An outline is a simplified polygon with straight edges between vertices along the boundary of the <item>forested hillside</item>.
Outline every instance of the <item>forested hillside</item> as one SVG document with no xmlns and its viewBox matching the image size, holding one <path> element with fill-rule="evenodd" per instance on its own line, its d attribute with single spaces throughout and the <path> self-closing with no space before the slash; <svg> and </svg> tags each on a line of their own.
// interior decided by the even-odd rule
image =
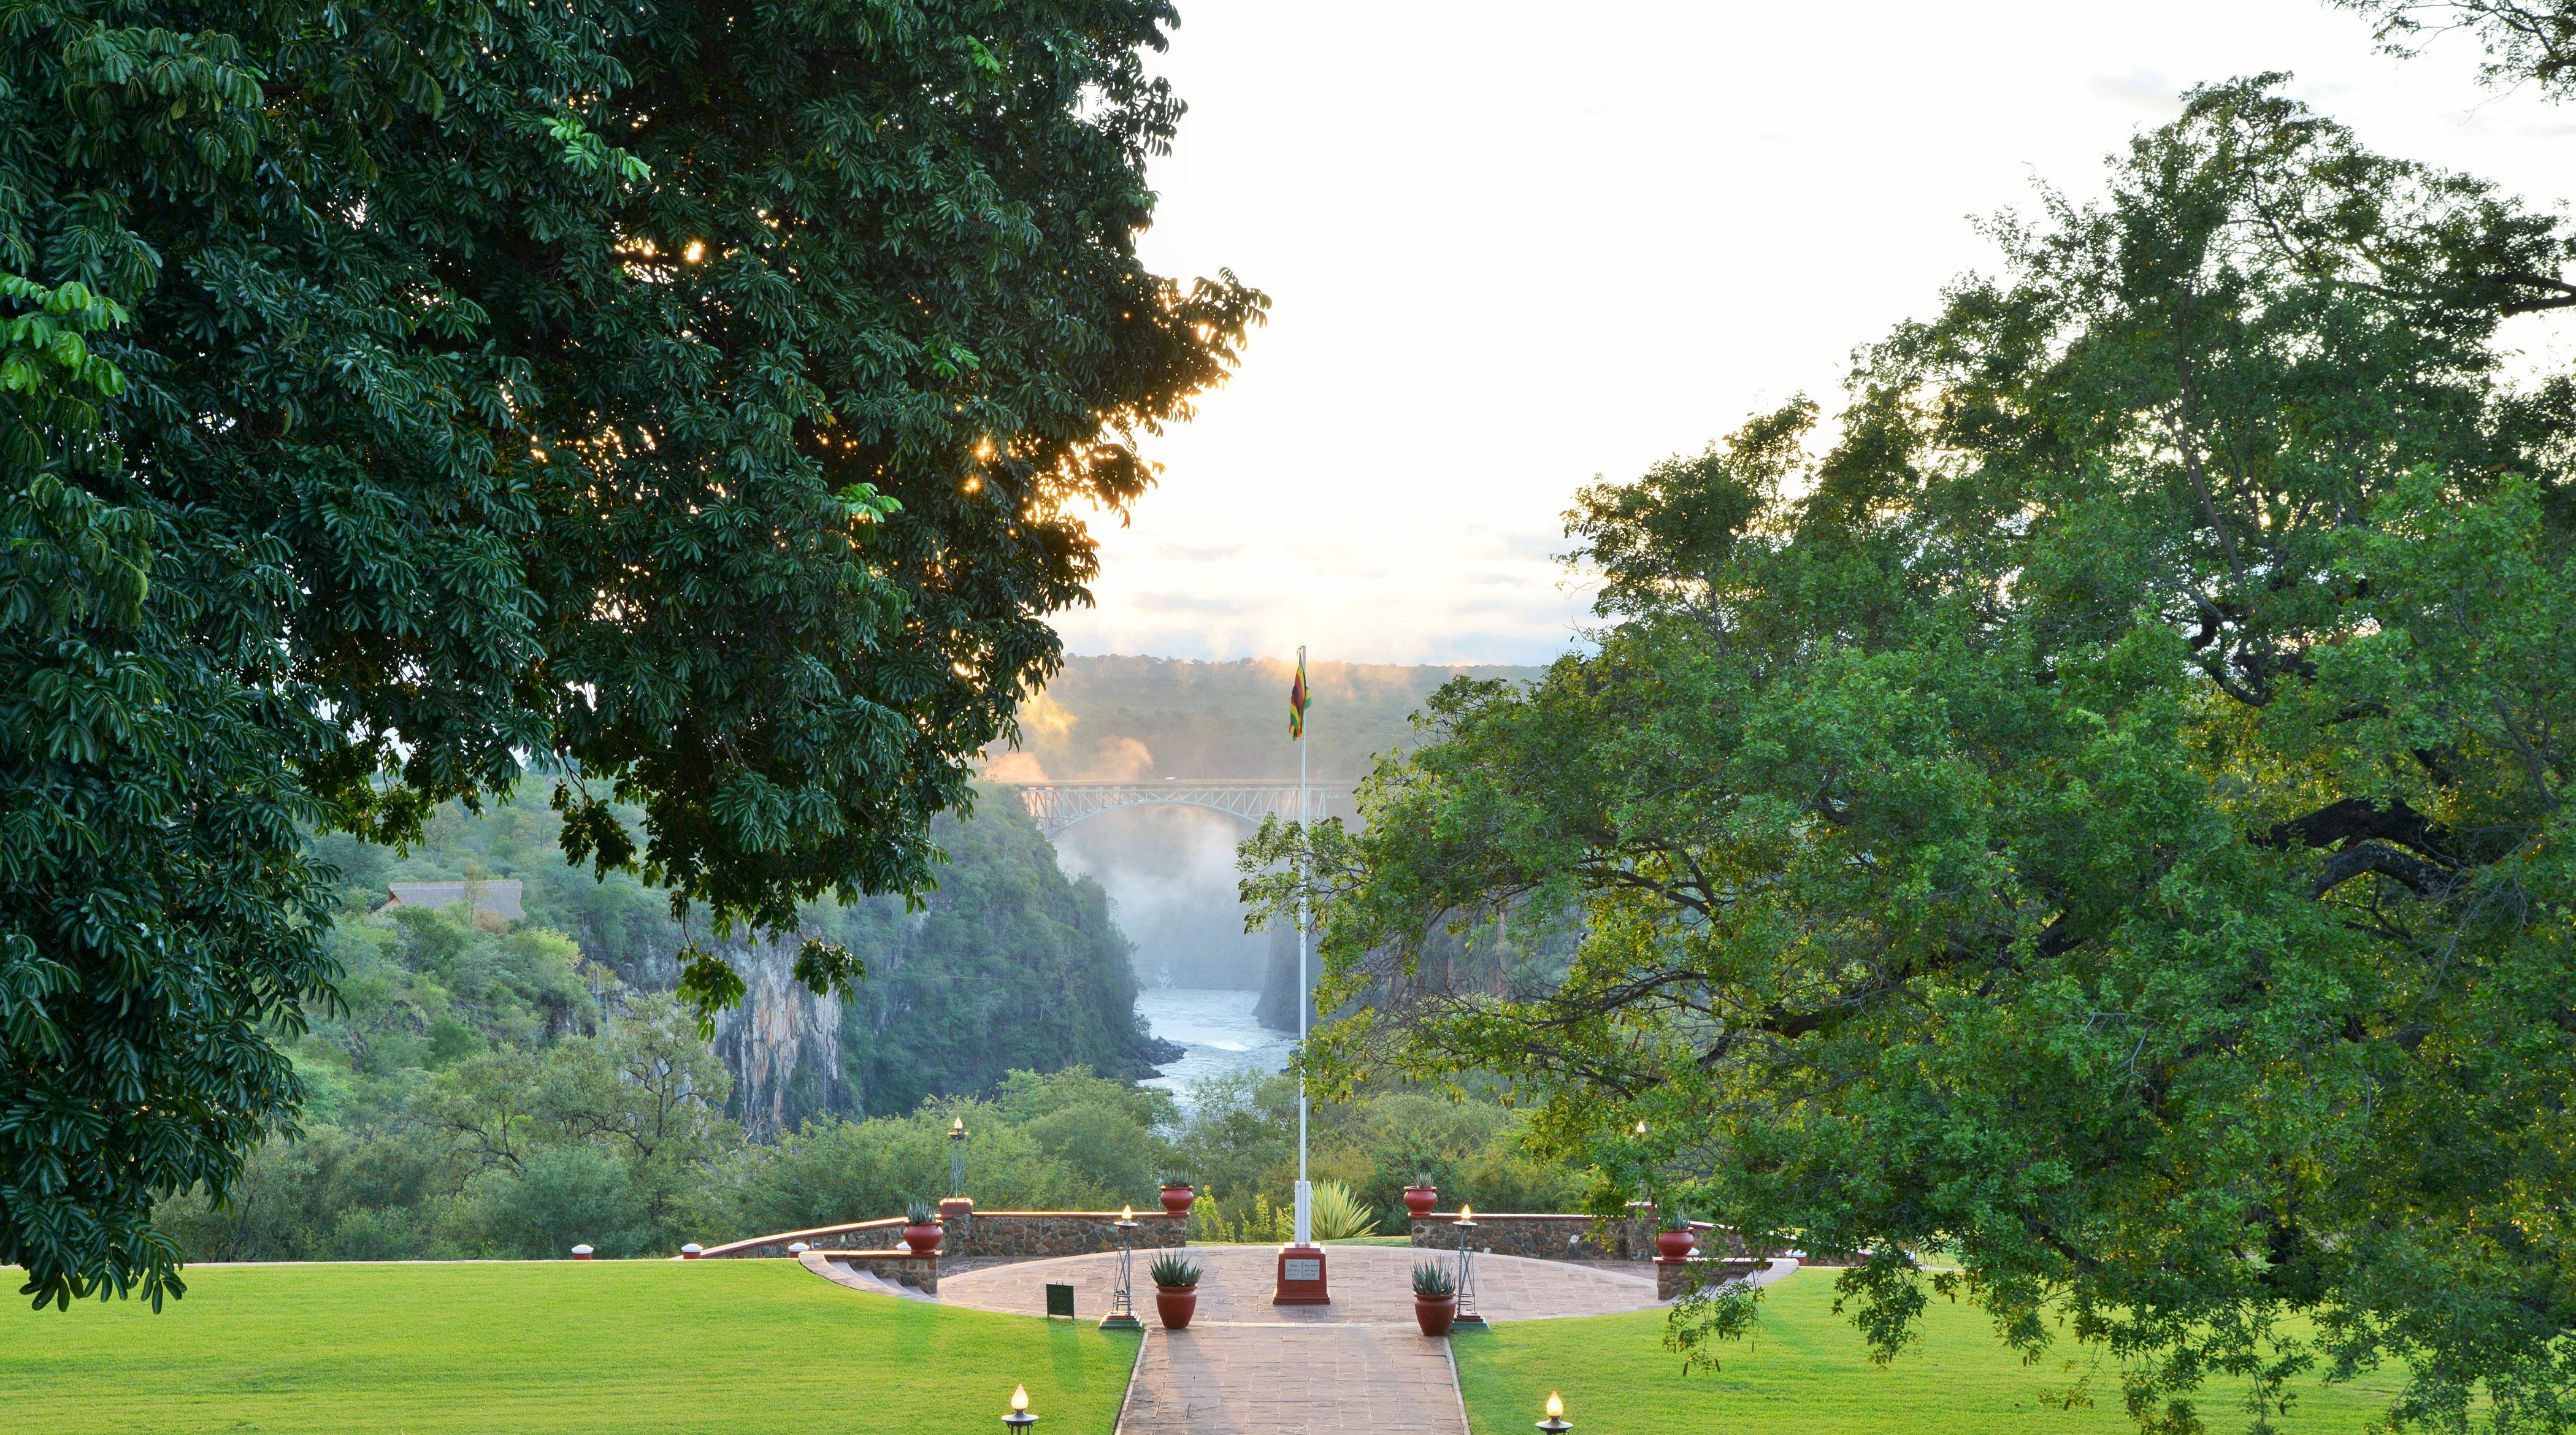
<svg viewBox="0 0 2576 1435">
<path fill-rule="evenodd" d="M 523 800 L 471 814 L 450 806 L 429 823 L 426 843 L 406 854 L 341 838 L 324 839 L 320 853 L 340 868 L 351 919 L 383 903 L 389 882 L 438 878 L 515 878 L 523 882 L 527 933 L 561 933 L 584 961 L 637 994 L 668 990 L 677 978 L 672 954 L 690 937 L 718 946 L 744 972 L 750 989 L 743 1007 L 720 1019 L 716 1041 L 735 1084 L 733 1113 L 757 1135 L 785 1128 L 816 1112 L 906 1112 L 930 1094 L 969 1094 L 989 1089 L 1010 1069 L 1054 1070 L 1079 1064 L 1118 1078 L 1142 1077 L 1157 1049 L 1132 1013 L 1137 982 L 1100 885 L 1064 875 L 1044 839 L 1014 802 L 987 800 L 970 819 L 943 815 L 933 832 L 949 859 L 915 913 L 892 897 L 802 909 L 803 929 L 840 943 L 866 962 L 867 974 L 847 1000 L 814 996 L 789 978 L 786 944 L 719 943 L 700 915 L 675 920 L 666 894 L 622 873 L 602 881 L 563 862 L 557 840 L 560 818 L 536 801 Z M 340 954 L 353 973 L 374 969 L 391 917 L 343 921 Z M 402 967 L 410 949 L 396 944 L 392 961 Z"/>
</svg>

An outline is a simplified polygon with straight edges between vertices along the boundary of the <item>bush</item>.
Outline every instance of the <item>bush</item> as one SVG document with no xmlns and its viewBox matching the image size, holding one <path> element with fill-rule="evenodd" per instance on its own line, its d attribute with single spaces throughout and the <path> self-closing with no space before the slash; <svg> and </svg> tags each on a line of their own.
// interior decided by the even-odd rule
<svg viewBox="0 0 2576 1435">
<path fill-rule="evenodd" d="M 1311 1216 L 1311 1235 L 1318 1241 L 1359 1239 L 1377 1234 L 1376 1216 L 1362 1205 L 1350 1187 L 1338 1181 L 1325 1181 L 1313 1185 Z"/>
<path fill-rule="evenodd" d="M 646 1197 L 626 1163 L 602 1150 L 587 1146 L 565 1146 L 542 1152 L 529 1159 L 522 1170 L 485 1172 L 468 1184 L 466 1217 L 483 1247 L 498 1254 L 528 1258 L 562 1258 L 576 1244 L 590 1244 L 601 1257 L 614 1258 L 648 1254 L 656 1243 Z"/>
</svg>

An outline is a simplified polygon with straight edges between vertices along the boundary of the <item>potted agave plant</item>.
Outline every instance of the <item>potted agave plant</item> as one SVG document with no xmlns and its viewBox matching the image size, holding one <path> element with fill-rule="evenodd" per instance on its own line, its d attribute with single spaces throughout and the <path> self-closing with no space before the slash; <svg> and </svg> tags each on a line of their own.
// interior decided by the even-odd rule
<svg viewBox="0 0 2576 1435">
<path fill-rule="evenodd" d="M 1156 1288 L 1156 1307 L 1163 1326 L 1169 1330 L 1185 1330 L 1194 1313 L 1198 1286 L 1203 1270 L 1195 1263 L 1175 1253 L 1158 1256 L 1149 1266 L 1148 1273 Z"/>
<path fill-rule="evenodd" d="M 1437 1262 L 1420 1262 L 1413 1267 L 1412 1281 L 1418 1327 L 1425 1336 L 1445 1336 L 1450 1332 L 1457 1313 L 1457 1293 L 1454 1274 L 1448 1266 Z"/>
<path fill-rule="evenodd" d="M 1172 1170 L 1161 1175 L 1160 1201 L 1167 1215 L 1174 1217 L 1185 1217 L 1194 1203 L 1195 1195 L 1192 1179 L 1185 1173 Z"/>
<path fill-rule="evenodd" d="M 1688 1259 L 1694 1250 L 1697 1238 L 1692 1229 L 1689 1215 L 1678 1207 L 1663 1211 L 1659 1220 L 1659 1231 L 1655 1238 L 1659 1259 L 1669 1262 L 1680 1262 Z"/>
<path fill-rule="evenodd" d="M 1426 1174 L 1419 1176 L 1403 1189 L 1402 1198 L 1410 1216 L 1419 1217 L 1428 1215 L 1436 1208 L 1438 1197 L 1436 1185 L 1430 1176 Z"/>
<path fill-rule="evenodd" d="M 906 1244 L 914 1255 L 929 1255 L 935 1253 L 941 1242 L 943 1233 L 933 1207 L 929 1203 L 916 1199 L 908 1203 L 906 1209 L 906 1224 L 903 1235 Z"/>
</svg>

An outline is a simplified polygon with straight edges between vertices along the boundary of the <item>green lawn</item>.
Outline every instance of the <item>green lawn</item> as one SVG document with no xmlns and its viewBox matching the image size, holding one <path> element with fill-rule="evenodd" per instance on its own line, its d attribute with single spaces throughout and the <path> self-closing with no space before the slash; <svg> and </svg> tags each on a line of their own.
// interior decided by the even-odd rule
<svg viewBox="0 0 2576 1435">
<path fill-rule="evenodd" d="M 1663 1311 L 1504 1324 L 1451 1342 L 1474 1435 L 1526 1435 L 1551 1389 L 1562 1392 L 1576 1435 L 1669 1435 L 1682 1430 L 1754 1435 L 2112 1435 L 2135 1429 L 2121 1406 L 2116 1369 L 2106 1364 L 2093 1380 L 2094 1407 L 2069 1411 L 2041 1403 L 2042 1389 L 2072 1383 L 2064 1362 L 2082 1354 L 2070 1349 L 2029 1368 L 1998 1342 L 1981 1311 L 1937 1301 L 1924 1319 L 1924 1341 L 1884 1369 L 1871 1365 L 1858 1332 L 1832 1311 L 1833 1273 L 1810 1269 L 1768 1289 L 1755 1336 L 1721 1352 L 1722 1370 L 1683 1376 L 1676 1356 L 1662 1349 Z M 2306 1382 L 2289 1417 L 2278 1424 L 2286 1435 L 2354 1435 L 2394 1394 L 2402 1376 L 2387 1371 L 2338 1388 Z M 2214 1433 L 2242 1428 L 2237 1389 L 2205 1386 L 2200 1409 Z"/>
<path fill-rule="evenodd" d="M 0 1403 L 16 1429 L 62 1432 L 380 1432 L 384 1435 L 589 1432 L 953 1432 L 991 1435 L 1020 1381 L 1051 1432 L 1108 1435 L 1137 1350 L 1137 1337 L 1059 1321 L 948 1309 L 838 1288 L 786 1261 L 639 1261 L 202 1267 L 188 1271 L 189 1294 L 156 1316 L 142 1302 L 80 1303 L 70 1311 L 0 1310 Z"/>
</svg>

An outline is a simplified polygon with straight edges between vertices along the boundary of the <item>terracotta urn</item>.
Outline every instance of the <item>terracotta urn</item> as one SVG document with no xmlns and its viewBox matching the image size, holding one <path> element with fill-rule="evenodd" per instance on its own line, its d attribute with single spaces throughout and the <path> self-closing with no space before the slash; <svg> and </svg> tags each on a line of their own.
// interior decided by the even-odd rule
<svg viewBox="0 0 2576 1435">
<path fill-rule="evenodd" d="M 1163 1186 L 1160 1192 L 1160 1201 L 1167 1215 L 1175 1217 L 1185 1216 L 1190 1210 L 1195 1200 L 1194 1188 L 1187 1184 Z"/>
<path fill-rule="evenodd" d="M 1427 1297 L 1417 1294 L 1415 1298 L 1415 1311 L 1418 1325 L 1422 1334 L 1433 1337 L 1445 1336 L 1450 1332 L 1457 1313 L 1457 1299 L 1455 1295 L 1439 1297 Z"/>
<path fill-rule="evenodd" d="M 1194 1315 L 1198 1288 L 1194 1285 L 1180 1288 L 1157 1287 L 1155 1294 L 1156 1308 L 1162 1325 L 1169 1330 L 1185 1329 Z"/>
<path fill-rule="evenodd" d="M 1673 1262 L 1685 1261 L 1693 1252 L 1697 1238 L 1691 1230 L 1663 1230 L 1656 1235 L 1656 1245 L 1661 1259 Z"/>
<path fill-rule="evenodd" d="M 1402 1198 L 1410 1215 L 1416 1217 L 1426 1216 L 1435 1209 L 1438 1198 L 1437 1188 L 1429 1185 L 1409 1185 L 1403 1189 Z"/>
<path fill-rule="evenodd" d="M 904 1240 L 914 1255 L 929 1255 L 934 1253 L 940 1244 L 943 1234 L 942 1229 L 936 1222 L 924 1224 L 907 1224 L 904 1228 Z"/>
</svg>

